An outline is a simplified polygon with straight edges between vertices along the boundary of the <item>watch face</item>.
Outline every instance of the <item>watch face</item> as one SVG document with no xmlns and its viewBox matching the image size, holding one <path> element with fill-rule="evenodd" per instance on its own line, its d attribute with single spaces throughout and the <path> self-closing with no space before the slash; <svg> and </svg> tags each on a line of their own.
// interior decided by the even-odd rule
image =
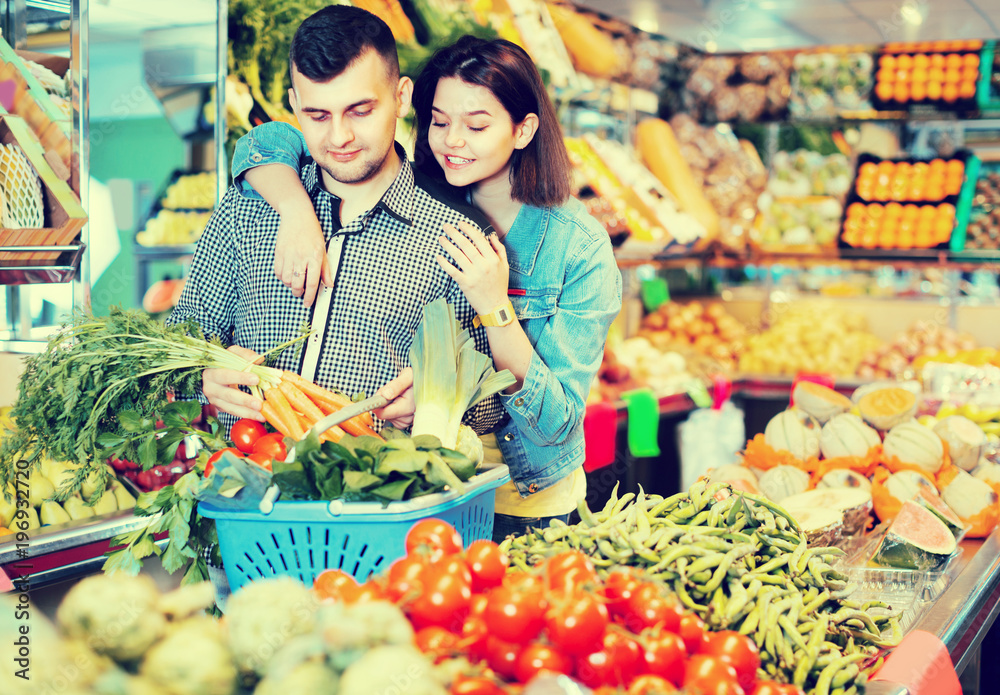
<svg viewBox="0 0 1000 695">
<path fill-rule="evenodd" d="M 501 322 L 506 322 L 510 320 L 510 317 L 506 306 L 498 311 L 498 317 Z"/>
</svg>

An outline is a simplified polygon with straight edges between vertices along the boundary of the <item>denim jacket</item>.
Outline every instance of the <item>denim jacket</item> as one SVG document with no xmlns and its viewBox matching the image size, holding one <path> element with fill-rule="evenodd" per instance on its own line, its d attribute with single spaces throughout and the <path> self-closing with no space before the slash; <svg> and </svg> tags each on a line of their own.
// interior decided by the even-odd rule
<svg viewBox="0 0 1000 695">
<path fill-rule="evenodd" d="M 608 330 L 621 308 L 622 281 L 607 233 L 578 200 L 572 199 L 557 207 L 522 206 L 504 240 L 510 266 L 509 297 L 523 329 L 534 349 L 521 390 L 500 396 L 508 416 L 495 434 L 514 482 L 522 497 L 546 488 L 573 472 L 584 460 L 583 422 L 587 395 L 601 363 Z M 232 167 L 234 181 L 245 196 L 260 197 L 241 176 L 248 168 L 279 162 L 298 169 L 309 157 L 300 132 L 285 123 L 270 123 L 258 126 L 237 142 Z"/>
</svg>

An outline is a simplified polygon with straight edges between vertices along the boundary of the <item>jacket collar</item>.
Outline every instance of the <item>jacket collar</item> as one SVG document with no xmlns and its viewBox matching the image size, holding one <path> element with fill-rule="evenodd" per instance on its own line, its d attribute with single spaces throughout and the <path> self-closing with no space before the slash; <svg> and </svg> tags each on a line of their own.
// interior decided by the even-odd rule
<svg viewBox="0 0 1000 695">
<path fill-rule="evenodd" d="M 532 275 L 538 253 L 544 239 L 550 214 L 548 209 L 523 204 L 503 241 L 507 251 L 509 268 L 523 275 Z"/>
<path fill-rule="evenodd" d="M 412 225 L 415 189 L 414 174 L 403 147 L 396 141 L 393 148 L 402 163 L 396 177 L 375 206 L 366 213 L 364 222 L 367 223 L 377 209 L 381 209 L 407 227 Z M 322 186 L 319 168 L 314 161 L 303 168 L 302 181 L 306 190 L 314 200 L 322 193 L 333 199 L 339 200 L 338 196 L 333 195 Z"/>
</svg>

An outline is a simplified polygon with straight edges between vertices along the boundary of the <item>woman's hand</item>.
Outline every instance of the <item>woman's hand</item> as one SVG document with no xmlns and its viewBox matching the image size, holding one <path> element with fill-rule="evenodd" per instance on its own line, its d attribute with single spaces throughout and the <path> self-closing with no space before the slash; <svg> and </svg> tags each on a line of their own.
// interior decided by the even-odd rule
<svg viewBox="0 0 1000 695">
<path fill-rule="evenodd" d="M 311 306 L 315 299 L 320 282 L 329 287 L 333 284 L 332 273 L 329 264 L 324 233 L 311 204 L 307 206 L 297 206 L 293 209 L 281 210 L 274 261 L 274 272 L 284 284 L 290 288 L 294 296 L 303 298 L 306 307 Z"/>
<path fill-rule="evenodd" d="M 261 400 L 239 390 L 237 385 L 252 386 L 259 384 L 259 377 L 249 372 L 226 369 L 206 369 L 203 373 L 203 392 L 210 404 L 238 418 L 249 418 L 264 422 L 261 412 L 262 404 Z M 248 349 L 233 345 L 228 350 L 251 362 L 259 358 L 256 353 Z"/>
<path fill-rule="evenodd" d="M 376 417 L 388 422 L 398 429 L 407 429 L 412 425 L 415 408 L 415 400 L 413 388 L 413 372 L 411 367 L 405 367 L 398 376 L 376 392 L 390 401 L 384 408 L 373 410 Z"/>
<path fill-rule="evenodd" d="M 459 222 L 460 231 L 451 225 L 444 225 L 445 236 L 440 237 L 440 243 L 453 259 L 455 266 L 439 255 L 436 259 L 446 273 L 454 279 L 477 314 L 485 314 L 507 301 L 509 270 L 506 250 L 496 234 L 485 237 L 479 229 L 465 222 Z"/>
</svg>

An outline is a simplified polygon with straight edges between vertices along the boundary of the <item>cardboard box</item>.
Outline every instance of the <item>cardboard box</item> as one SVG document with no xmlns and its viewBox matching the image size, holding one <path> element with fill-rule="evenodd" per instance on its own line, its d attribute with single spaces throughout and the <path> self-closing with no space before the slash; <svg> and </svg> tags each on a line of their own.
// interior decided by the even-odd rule
<svg viewBox="0 0 1000 695">
<path fill-rule="evenodd" d="M 77 196 L 66 181 L 55 173 L 46 158 L 44 150 L 25 120 L 16 116 L 0 116 L 0 143 L 19 145 L 41 180 L 46 227 L 35 229 L 12 229 L 0 226 L 0 261 L 16 261 L 24 265 L 43 265 L 54 261 L 60 256 L 60 252 L 3 252 L 4 246 L 32 245 L 66 246 L 75 240 L 80 230 L 87 221 L 87 216 Z"/>
</svg>

